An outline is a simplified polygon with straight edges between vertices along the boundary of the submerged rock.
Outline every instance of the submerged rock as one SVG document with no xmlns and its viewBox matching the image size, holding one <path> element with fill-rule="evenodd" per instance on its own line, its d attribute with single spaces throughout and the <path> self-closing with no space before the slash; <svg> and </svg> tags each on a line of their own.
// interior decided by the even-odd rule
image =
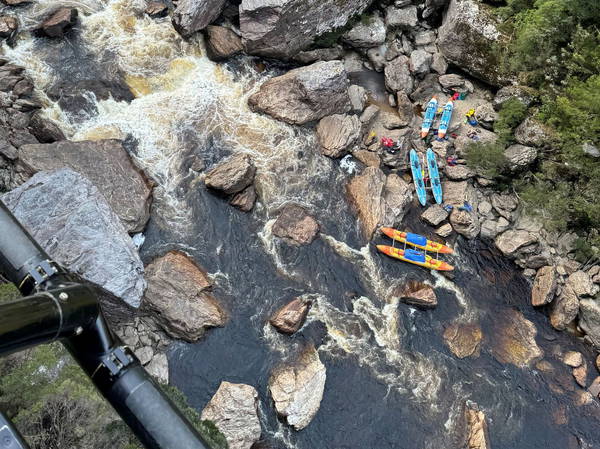
<svg viewBox="0 0 600 449">
<path fill-rule="evenodd" d="M 445 15 L 442 25 L 438 30 L 438 47 L 448 61 L 454 64 L 470 74 L 492 85 L 499 85 L 507 83 L 508 79 L 502 71 L 497 46 L 505 39 L 497 28 L 497 24 L 492 15 L 483 4 L 475 0 L 451 0 Z"/>
<path fill-rule="evenodd" d="M 311 301 L 307 301 L 302 298 L 296 298 L 277 310 L 272 316 L 269 321 L 278 331 L 288 334 L 292 334 L 298 331 L 303 325 L 305 321 L 311 305 Z"/>
<path fill-rule="evenodd" d="M 533 284 L 531 301 L 533 306 L 541 306 L 549 303 L 553 300 L 557 286 L 557 277 L 555 267 L 551 266 L 546 266 L 539 269 L 537 273 Z"/>
<path fill-rule="evenodd" d="M 415 281 L 410 281 L 400 290 L 400 297 L 402 301 L 408 304 L 424 308 L 433 308 L 437 306 L 437 297 L 432 287 L 423 283 Z"/>
<path fill-rule="evenodd" d="M 274 370 L 269 380 L 269 389 L 278 414 L 297 430 L 305 428 L 312 420 L 318 411 L 323 395 L 326 378 L 326 369 L 320 360 L 317 352 L 313 347 L 309 347 L 300 357 L 296 363 L 283 365 Z"/>
<path fill-rule="evenodd" d="M 119 218 L 111 208 L 102 193 L 89 180 L 67 167 L 51 172 L 39 172 L 27 182 L 1 197 L 2 200 L 40 245 L 57 262 L 71 271 L 79 274 L 85 279 L 102 287 L 131 306 L 138 307 L 146 285 L 143 275 L 144 269 L 136 248 Z"/>
<path fill-rule="evenodd" d="M 501 322 L 498 323 L 494 333 L 491 351 L 493 356 L 502 363 L 509 363 L 519 367 L 525 367 L 543 356 L 543 352 L 536 342 L 537 329 L 533 323 L 525 318 L 521 312 L 511 309 L 502 314 Z"/>
<path fill-rule="evenodd" d="M 444 340 L 452 353 L 457 357 L 462 359 L 470 356 L 479 357 L 480 353 L 480 347 L 483 336 L 481 328 L 477 323 L 453 323 L 446 328 L 443 335 Z"/>
<path fill-rule="evenodd" d="M 487 424 L 484 413 L 478 408 L 476 404 L 469 403 L 465 408 L 465 417 L 467 425 L 467 449 L 491 449 Z"/>
<path fill-rule="evenodd" d="M 337 115 L 328 116 L 321 119 L 317 127 L 317 138 L 321 146 L 321 152 L 326 156 L 333 158 L 337 158 L 341 157 L 356 144 L 360 136 L 361 126 L 359 119 L 356 115 L 336 114 Z"/>
<path fill-rule="evenodd" d="M 144 307 L 150 311 L 157 322 L 170 337 L 183 339 L 190 342 L 198 340 L 203 334 L 206 328 L 225 325 L 226 313 L 211 293 L 211 283 L 206 273 L 199 267 L 185 254 L 177 251 L 171 251 L 155 260 L 146 267 L 146 277 L 148 284 L 144 297 Z"/>
<path fill-rule="evenodd" d="M 59 142 L 44 144 L 34 144 L 21 146 L 18 152 L 15 169 L 23 181 L 39 171 L 45 171 L 68 167 L 82 174 L 98 188 L 112 208 L 121 220 L 127 231 L 132 233 L 142 231 L 148 221 L 152 190 L 151 186 L 144 174 L 135 166 L 120 140 L 106 140 L 73 142 L 64 140 Z"/>
<path fill-rule="evenodd" d="M 217 61 L 223 60 L 228 58 L 243 51 L 243 48 L 240 37 L 230 29 L 220 26 L 209 26 L 206 28 L 207 40 L 207 52 L 210 58 Z"/>
<path fill-rule="evenodd" d="M 273 225 L 272 230 L 273 234 L 281 238 L 288 239 L 293 242 L 300 245 L 310 244 L 316 237 L 319 232 L 319 225 L 313 216 L 309 214 L 307 210 L 298 205 L 292 204 L 287 204 L 281 211 L 277 219 Z"/>
<path fill-rule="evenodd" d="M 228 195 L 240 192 L 245 189 L 253 183 L 256 170 L 256 168 L 251 159 L 247 154 L 237 154 L 214 167 L 208 172 L 204 181 L 206 186 L 213 189 L 218 190 Z"/>
<path fill-rule="evenodd" d="M 335 29 L 343 27 L 351 17 L 363 12 L 370 3 L 370 0 L 350 0 L 342 2 L 335 0 L 325 0 L 318 2 L 308 2 L 304 0 L 242 0 L 239 8 L 240 16 L 240 28 L 245 48 L 248 53 L 268 57 L 283 59 L 289 59 L 300 51 L 308 48 L 316 37 Z"/>
<path fill-rule="evenodd" d="M 348 92 L 348 80 L 344 65 L 341 61 L 320 62 L 304 67 L 294 69 L 283 75 L 271 79 L 262 84 L 259 91 L 250 96 L 248 102 L 252 110 L 266 113 L 277 119 L 293 124 L 302 124 L 331 115 L 347 112 L 351 107 Z"/>
<path fill-rule="evenodd" d="M 201 419 L 213 422 L 226 439 L 229 449 L 250 449 L 254 443 L 260 439 L 261 429 L 258 413 L 258 393 L 254 387 L 244 384 L 236 384 L 223 381 L 216 392 L 202 412 Z"/>
<path fill-rule="evenodd" d="M 66 31 L 72 27 L 76 23 L 78 15 L 78 10 L 75 8 L 63 7 L 53 13 L 41 24 L 39 28 L 42 33 L 49 37 L 62 37 Z"/>
<path fill-rule="evenodd" d="M 223 10 L 226 4 L 226 0 L 179 0 L 173 15 L 173 24 L 176 30 L 184 37 L 189 37 L 194 33 L 203 30 L 211 23 L 216 20 Z"/>
</svg>

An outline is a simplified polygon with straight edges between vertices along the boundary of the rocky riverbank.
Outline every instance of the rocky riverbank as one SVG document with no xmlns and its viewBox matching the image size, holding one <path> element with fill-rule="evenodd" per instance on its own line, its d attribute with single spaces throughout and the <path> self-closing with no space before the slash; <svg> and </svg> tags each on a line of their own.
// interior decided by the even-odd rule
<svg viewBox="0 0 600 449">
<path fill-rule="evenodd" d="M 500 107 L 511 98 L 531 107 L 536 100 L 500 70 L 493 53 L 505 38 L 487 5 L 471 0 L 433 0 L 372 4 L 361 0 L 326 2 L 311 6 L 300 0 L 282 0 L 278 3 L 209 1 L 195 2 L 180 0 L 175 7 L 154 2 L 136 13 L 139 20 L 171 21 L 176 30 L 193 45 L 202 33 L 209 57 L 223 63 L 252 55 L 260 65 L 280 58 L 279 73 L 255 86 L 246 103 L 252 111 L 295 126 L 315 136 L 322 156 L 353 166 L 354 173 L 345 186 L 346 199 L 355 211 L 364 243 L 376 238 L 379 225 L 401 228 L 404 218 L 417 207 L 408 170 L 407 153 L 412 147 L 423 153 L 428 146 L 419 136 L 423 110 L 432 95 L 441 100 L 459 92 L 448 139 L 429 142 L 439 158 L 446 204 L 454 207 L 451 212 L 433 204 L 419 214 L 430 238 L 484 240 L 518 265 L 532 282 L 531 304 L 547 314 L 554 329 L 570 331 L 600 349 L 600 307 L 594 298 L 600 289 L 600 266 L 587 266 L 573 259 L 575 236 L 549 232 L 525 210 L 515 193 L 496 191 L 491 180 L 463 162 L 471 142 L 494 142 L 499 138 L 493 131 Z M 129 102 L 135 98 L 129 89 L 84 84 L 56 86 L 46 91 L 36 90 L 25 70 L 7 59 L 0 59 L 0 189 L 10 191 L 1 197 L 57 261 L 108 290 L 105 308 L 117 331 L 151 373 L 165 383 L 170 379 L 166 349 L 173 340 L 192 342 L 202 339 L 211 328 L 227 326 L 230 312 L 214 291 L 215 280 L 184 251 L 169 249 L 143 264 L 131 236 L 145 230 L 151 213 L 153 189 L 157 182 L 136 160 L 136 146 L 128 139 L 67 140 L 68 127 L 41 112 L 56 102 L 70 112 L 70 121 L 79 121 L 90 92 L 98 98 Z M 305 343 L 299 352 L 271 368 L 268 396 L 279 418 L 297 431 L 308 427 L 318 412 L 326 388 L 327 369 L 313 345 Z M 190 168 L 215 197 L 248 214 L 267 208 L 256 162 L 250 154 L 236 154 L 211 161 L 207 170 L 198 158 Z M 257 386 L 223 381 L 201 415 L 215 423 L 233 448 L 249 448 L 261 438 Z M 544 363 L 534 324 L 516 310 L 499 332 L 502 337 L 490 352 L 499 363 L 551 371 Z M 11 46 L 20 33 L 34 33 L 38 39 L 64 39 L 76 31 L 81 12 L 72 7 L 48 10 L 35 27 L 19 26 L 19 9 L 11 5 L 2 10 L 0 33 Z M 272 235 L 297 252 L 317 239 L 323 228 L 314 211 L 293 202 L 273 207 Z M 514 131 L 515 142 L 504 151 L 515 178 L 543 152 L 552 150 L 552 133 L 529 116 Z M 283 333 L 290 348 L 310 313 L 311 300 L 300 296 L 284 306 L 263 313 L 262 318 Z M 458 322 L 448 326 L 442 334 L 450 352 L 458 359 L 479 358 L 485 331 L 476 323 Z M 579 403 L 598 400 L 600 378 L 582 354 L 557 349 L 579 386 Z M 465 433 L 470 449 L 491 447 L 484 411 L 470 402 L 464 408 Z M 410 282 L 393 296 L 424 309 L 435 308 L 440 302 L 432 285 Z M 400 151 L 393 153 L 381 149 L 379 138 L 388 137 L 399 143 Z M 465 113 L 473 108 L 479 125 L 474 128 L 464 122 Z M 456 157 L 458 165 L 447 165 L 447 157 Z M 458 210 L 467 201 L 473 210 Z"/>
</svg>

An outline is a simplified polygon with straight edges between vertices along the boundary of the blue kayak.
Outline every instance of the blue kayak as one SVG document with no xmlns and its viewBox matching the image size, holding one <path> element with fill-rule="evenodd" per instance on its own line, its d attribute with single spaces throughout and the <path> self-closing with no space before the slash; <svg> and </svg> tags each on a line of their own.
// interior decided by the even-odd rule
<svg viewBox="0 0 600 449">
<path fill-rule="evenodd" d="M 438 103 L 436 98 L 434 96 L 429 102 L 425 111 L 421 131 L 421 137 L 423 138 L 427 137 L 427 136 L 435 118 Z"/>
<path fill-rule="evenodd" d="M 452 101 L 448 101 L 444 107 L 440 122 L 438 129 L 438 137 L 443 139 L 446 135 L 452 116 L 453 109 L 453 105 Z"/>
<path fill-rule="evenodd" d="M 435 199 L 436 203 L 441 204 L 443 200 L 443 196 L 442 185 L 441 186 L 439 171 L 435 154 L 431 148 L 429 148 L 426 153 L 427 159 L 428 171 L 433 195 Z"/>
<path fill-rule="evenodd" d="M 413 178 L 418 198 L 422 206 L 426 206 L 426 191 L 423 178 L 423 173 L 419 157 L 416 151 L 413 148 L 410 152 L 410 164 Z"/>
</svg>

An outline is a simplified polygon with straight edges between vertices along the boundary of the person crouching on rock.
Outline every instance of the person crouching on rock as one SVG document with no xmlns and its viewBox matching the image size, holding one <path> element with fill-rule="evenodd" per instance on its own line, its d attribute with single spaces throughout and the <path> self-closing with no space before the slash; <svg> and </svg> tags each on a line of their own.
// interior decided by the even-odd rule
<svg viewBox="0 0 600 449">
<path fill-rule="evenodd" d="M 386 151 L 392 154 L 398 153 L 399 149 L 398 143 L 394 143 L 393 139 L 388 138 L 384 137 L 381 140 L 381 147 Z"/>
</svg>

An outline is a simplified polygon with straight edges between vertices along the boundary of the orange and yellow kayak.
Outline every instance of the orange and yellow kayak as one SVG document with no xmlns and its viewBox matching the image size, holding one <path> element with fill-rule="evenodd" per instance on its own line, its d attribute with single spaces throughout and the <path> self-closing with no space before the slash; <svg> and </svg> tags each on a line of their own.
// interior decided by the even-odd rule
<svg viewBox="0 0 600 449">
<path fill-rule="evenodd" d="M 381 232 L 387 236 L 399 242 L 407 244 L 429 252 L 434 252 L 444 254 L 450 254 L 454 251 L 447 246 L 437 242 L 431 241 L 420 235 L 396 230 L 396 229 L 385 227 L 381 227 Z"/>
<path fill-rule="evenodd" d="M 377 245 L 377 249 L 383 253 L 391 257 L 420 266 L 434 270 L 443 271 L 450 271 L 455 270 L 453 266 L 443 261 L 438 260 L 412 249 L 407 249 L 405 250 L 385 245 Z"/>
</svg>

